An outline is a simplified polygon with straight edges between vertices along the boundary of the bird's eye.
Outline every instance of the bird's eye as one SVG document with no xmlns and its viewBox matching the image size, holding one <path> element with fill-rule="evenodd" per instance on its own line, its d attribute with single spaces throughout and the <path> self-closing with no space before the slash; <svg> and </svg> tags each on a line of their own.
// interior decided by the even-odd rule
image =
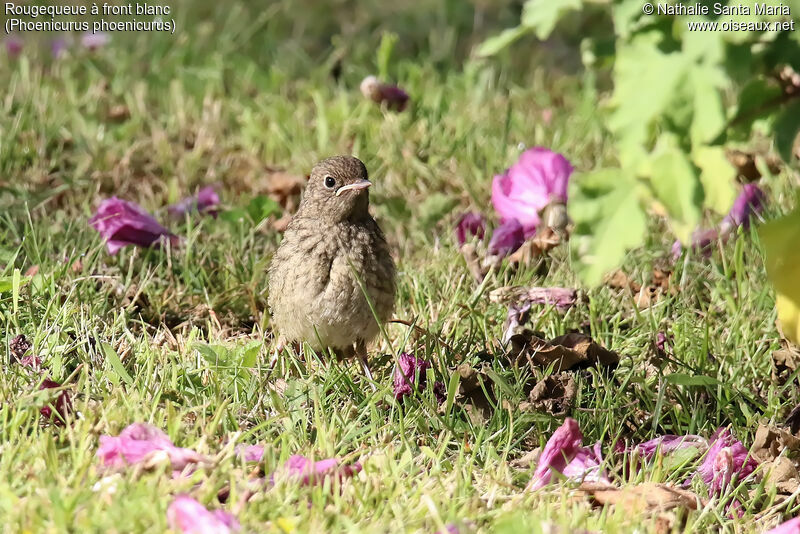
<svg viewBox="0 0 800 534">
<path fill-rule="evenodd" d="M 324 180 L 324 183 L 327 188 L 332 189 L 336 184 L 336 182 L 334 178 L 330 176 L 326 176 Z"/>
</svg>

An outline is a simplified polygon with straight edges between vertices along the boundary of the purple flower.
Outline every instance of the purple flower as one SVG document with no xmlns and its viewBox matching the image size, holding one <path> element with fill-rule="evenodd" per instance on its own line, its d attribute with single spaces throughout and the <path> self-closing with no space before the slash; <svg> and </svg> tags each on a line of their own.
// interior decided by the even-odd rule
<svg viewBox="0 0 800 534">
<path fill-rule="evenodd" d="M 385 103 L 389 109 L 393 109 L 397 111 L 403 111 L 406 107 L 409 100 L 409 96 L 406 92 L 395 85 L 387 84 L 380 81 L 373 75 L 367 77 L 360 83 L 360 90 L 365 97 L 370 99 L 379 104 Z"/>
<path fill-rule="evenodd" d="M 259 462 L 262 460 L 264 453 L 264 447 L 260 445 L 240 445 L 235 448 L 236 454 L 240 456 L 245 462 Z"/>
<path fill-rule="evenodd" d="M 772 529 L 768 531 L 764 532 L 764 534 L 800 534 L 800 517 L 796 517 L 783 523 Z"/>
<path fill-rule="evenodd" d="M 345 478 L 349 478 L 356 474 L 362 470 L 361 464 L 357 462 L 350 465 L 340 465 L 340 460 L 336 458 L 332 458 L 318 461 L 315 462 L 301 455 L 292 455 L 285 463 L 281 470 L 273 474 L 273 481 L 276 476 L 291 480 L 299 481 L 301 485 L 311 485 L 322 483 L 326 477 L 336 477 L 340 482 Z"/>
<path fill-rule="evenodd" d="M 570 480 L 607 481 L 606 475 L 601 471 L 602 458 L 599 441 L 593 448 L 581 446 L 583 436 L 576 421 L 571 418 L 567 418 L 562 426 L 555 431 L 548 441 L 543 450 L 532 478 L 528 485 L 529 490 L 539 489 L 549 484 L 552 478 L 552 472 L 558 472 Z"/>
<path fill-rule="evenodd" d="M 711 437 L 711 444 L 702 464 L 698 468 L 695 476 L 700 476 L 709 488 L 710 494 L 719 496 L 723 495 L 729 487 L 734 478 L 739 481 L 743 480 L 753 473 L 758 464 L 741 442 L 735 439 L 728 428 L 720 428 Z"/>
<path fill-rule="evenodd" d="M 488 248 L 491 255 L 495 255 L 503 257 L 509 255 L 521 247 L 525 240 L 523 227 L 517 219 L 511 218 L 502 223 L 494 232 L 490 240 Z"/>
<path fill-rule="evenodd" d="M 458 221 L 456 227 L 456 235 L 459 246 L 465 244 L 471 237 L 476 236 L 479 240 L 484 238 L 486 226 L 484 218 L 481 214 L 473 212 L 469 212 L 462 215 Z"/>
<path fill-rule="evenodd" d="M 40 415 L 51 420 L 58 425 L 65 423 L 68 414 L 72 412 L 72 402 L 70 394 L 67 390 L 61 390 L 55 400 L 49 404 L 40 408 Z M 40 390 L 60 388 L 63 385 L 46 377 L 42 382 L 39 388 Z"/>
<path fill-rule="evenodd" d="M 527 300 L 532 303 L 541 304 L 552 305 L 560 309 L 565 309 L 571 307 L 575 302 L 577 298 L 577 291 L 571 288 L 549 287 L 531 287 L 528 291 Z"/>
<path fill-rule="evenodd" d="M 172 244 L 177 244 L 178 237 L 172 234 L 151 215 L 134 203 L 113 197 L 102 201 L 95 215 L 89 220 L 89 224 L 97 231 L 106 242 L 107 249 L 110 254 L 116 254 L 123 246 L 132 245 L 148 247 L 168 239 Z"/>
<path fill-rule="evenodd" d="M 171 529 L 181 534 L 227 534 L 239 529 L 240 525 L 236 518 L 231 514 L 222 510 L 210 511 L 196 500 L 187 495 L 177 495 L 169 506 L 167 512 L 167 520 Z"/>
<path fill-rule="evenodd" d="M 110 37 L 107 33 L 101 32 L 86 32 L 81 37 L 81 44 L 87 49 L 91 51 L 95 51 L 107 45 L 110 41 Z"/>
<path fill-rule="evenodd" d="M 426 370 L 431 367 L 431 363 L 403 352 L 399 357 L 393 378 L 394 390 L 394 395 L 397 400 L 401 399 L 407 395 L 411 395 L 414 390 L 413 385 L 418 376 L 417 390 L 424 389 L 426 382 Z"/>
<path fill-rule="evenodd" d="M 567 186 L 573 168 L 569 161 L 562 155 L 537 146 L 523 152 L 518 161 L 502 175 L 495 175 L 492 186 L 492 202 L 502 221 L 517 219 L 523 227 L 525 238 L 531 238 L 540 222 L 539 212 L 552 202 L 567 203 Z"/>
<path fill-rule="evenodd" d="M 738 196 L 728 214 L 722 222 L 721 227 L 722 231 L 732 230 L 739 226 L 747 228 L 752 217 L 760 213 L 763 209 L 765 201 L 765 193 L 755 184 L 749 183 L 744 185 L 742 191 Z"/>
<path fill-rule="evenodd" d="M 706 257 L 711 256 L 711 245 L 720 238 L 724 243 L 739 226 L 746 228 L 750 225 L 751 218 L 762 212 L 765 201 L 765 194 L 757 185 L 752 183 L 744 185 L 742 191 L 736 199 L 730 211 L 720 224 L 718 229 L 696 230 L 692 235 L 690 248 Z M 681 243 L 677 240 L 673 243 L 672 252 L 673 258 L 677 259 L 682 251 Z"/>
<path fill-rule="evenodd" d="M 656 336 L 655 346 L 657 351 L 660 353 L 664 353 L 668 340 L 668 336 L 662 332 L 658 332 Z"/>
<path fill-rule="evenodd" d="M 133 423 L 127 427 L 117 436 L 102 435 L 99 439 L 99 445 L 96 455 L 104 467 L 118 468 L 138 463 L 150 458 L 158 452 L 163 452 L 169 458 L 174 474 L 182 472 L 187 465 L 193 465 L 204 461 L 205 457 L 190 449 L 176 447 L 166 434 L 159 429 L 151 425 L 143 423 Z"/>
<path fill-rule="evenodd" d="M 22 39 L 15 35 L 9 35 L 5 40 L 5 45 L 7 53 L 10 58 L 14 59 L 18 58 L 21 53 L 24 47 L 24 43 Z"/>
<path fill-rule="evenodd" d="M 55 37 L 51 42 L 51 53 L 52 57 L 56 59 L 60 58 L 63 53 L 67 50 L 68 46 L 67 41 L 65 37 Z"/>
<path fill-rule="evenodd" d="M 704 450 L 708 448 L 708 441 L 703 437 L 696 435 L 686 435 L 682 436 L 676 435 L 665 435 L 660 437 L 649 440 L 636 446 L 632 451 L 643 457 L 649 459 L 656 455 L 656 453 L 665 454 L 678 450 L 694 447 Z"/>
<path fill-rule="evenodd" d="M 219 197 L 212 186 L 207 186 L 198 191 L 197 195 L 185 198 L 175 204 L 168 206 L 167 210 L 171 216 L 178 217 L 184 216 L 188 213 L 196 210 L 201 213 L 208 213 L 215 217 L 217 214 L 216 206 L 220 203 Z"/>
</svg>

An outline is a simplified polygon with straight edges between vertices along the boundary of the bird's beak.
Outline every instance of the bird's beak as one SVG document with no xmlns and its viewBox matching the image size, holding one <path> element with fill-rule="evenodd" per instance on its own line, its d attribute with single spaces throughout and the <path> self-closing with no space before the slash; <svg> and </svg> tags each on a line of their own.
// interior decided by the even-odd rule
<svg viewBox="0 0 800 534">
<path fill-rule="evenodd" d="M 338 189 L 335 194 L 337 196 L 346 191 L 353 190 L 361 190 L 369 187 L 373 184 L 367 180 L 360 180 L 354 183 L 343 186 Z"/>
</svg>

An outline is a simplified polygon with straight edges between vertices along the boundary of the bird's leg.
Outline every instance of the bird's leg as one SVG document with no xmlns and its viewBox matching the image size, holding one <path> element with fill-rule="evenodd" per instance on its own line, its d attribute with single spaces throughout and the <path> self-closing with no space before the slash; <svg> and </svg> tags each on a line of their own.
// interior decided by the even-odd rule
<svg viewBox="0 0 800 534">
<path fill-rule="evenodd" d="M 362 340 L 356 341 L 355 354 L 359 361 L 361 365 L 365 375 L 370 382 L 371 388 L 375 391 L 374 379 L 370 370 L 367 357 L 366 343 Z"/>
<path fill-rule="evenodd" d="M 286 340 L 284 336 L 280 335 L 276 342 L 275 348 L 269 362 L 267 373 L 267 376 L 270 376 L 274 369 L 278 361 L 280 354 L 286 346 Z"/>
</svg>

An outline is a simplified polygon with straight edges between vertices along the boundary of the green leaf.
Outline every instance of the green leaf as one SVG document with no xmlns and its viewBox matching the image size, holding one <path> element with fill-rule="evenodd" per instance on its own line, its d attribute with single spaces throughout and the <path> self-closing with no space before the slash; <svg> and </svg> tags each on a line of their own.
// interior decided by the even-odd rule
<svg viewBox="0 0 800 534">
<path fill-rule="evenodd" d="M 739 95 L 736 115 L 734 117 L 734 121 L 741 122 L 747 119 L 751 122 L 760 115 L 769 112 L 765 109 L 762 113 L 757 112 L 767 104 L 774 101 L 782 95 L 782 90 L 778 85 L 763 78 L 756 78 L 749 81 L 742 89 Z"/>
<path fill-rule="evenodd" d="M 652 171 L 650 183 L 655 194 L 667 210 L 671 227 L 681 242 L 687 243 L 701 216 L 702 192 L 698 178 L 693 167 L 682 151 L 674 146 L 661 150 L 652 162 Z"/>
<path fill-rule="evenodd" d="M 775 145 L 782 159 L 787 163 L 792 163 L 794 143 L 800 128 L 800 101 L 796 101 L 789 105 L 782 111 L 774 125 Z"/>
<path fill-rule="evenodd" d="M 642 146 L 646 144 L 654 121 L 670 107 L 677 91 L 686 78 L 688 60 L 681 53 L 663 53 L 658 46 L 660 38 L 657 32 L 638 35 L 630 42 L 620 44 L 614 67 L 614 90 L 612 101 L 615 107 L 608 121 L 609 128 L 617 137 L 622 166 L 632 172 L 638 172 L 638 167 L 645 156 Z"/>
<path fill-rule="evenodd" d="M 532 28 L 539 39 L 544 40 L 549 37 L 559 20 L 566 14 L 574 10 L 579 10 L 582 6 L 582 0 L 527 0 L 523 7 L 521 22 L 522 27 Z"/>
<path fill-rule="evenodd" d="M 722 147 L 716 146 L 702 146 L 693 151 L 692 157 L 695 164 L 701 171 L 699 177 L 703 187 L 704 197 L 704 206 L 709 207 L 717 213 L 723 215 L 727 214 L 733 204 L 737 194 L 734 182 L 736 175 L 736 169 L 728 160 Z"/>
<path fill-rule="evenodd" d="M 229 223 L 236 224 L 241 222 L 245 222 L 249 220 L 249 216 L 247 210 L 240 208 L 236 208 L 222 212 L 219 216 L 220 219 L 225 221 Z"/>
<path fill-rule="evenodd" d="M 577 273 L 587 285 L 598 285 L 606 273 L 621 264 L 627 250 L 641 244 L 645 236 L 646 219 L 639 200 L 636 181 L 621 169 L 610 168 L 579 175 L 572 182 L 572 191 L 570 195 L 570 213 L 575 223 L 575 229 L 570 241 L 570 245 Z"/>
<path fill-rule="evenodd" d="M 252 342 L 242 351 L 241 366 L 247 368 L 251 369 L 255 368 L 258 358 L 260 350 L 263 344 L 260 340 Z"/>
<path fill-rule="evenodd" d="M 118 379 L 120 379 L 128 385 L 132 385 L 134 381 L 125 368 L 118 355 L 111 345 L 105 342 L 101 342 L 101 345 L 105 360 L 108 363 Z"/>
<path fill-rule="evenodd" d="M 715 139 L 726 126 L 726 118 L 720 89 L 724 83 L 724 76 L 717 67 L 708 65 L 696 65 L 691 71 L 690 78 L 693 89 L 694 100 L 693 118 L 690 129 L 690 138 L 693 146 L 699 146 Z"/>
<path fill-rule="evenodd" d="M 800 344 L 800 284 L 796 281 L 800 280 L 800 227 L 800 205 L 790 214 L 762 225 L 759 229 L 759 235 L 765 251 L 765 265 L 768 277 L 775 289 L 776 295 L 776 306 L 780 323 L 785 337 L 796 344 Z"/>
<path fill-rule="evenodd" d="M 487 39 L 481 43 L 476 51 L 477 57 L 487 57 L 492 56 L 511 45 L 515 41 L 526 34 L 531 30 L 522 26 L 516 27 L 507 29 L 495 36 Z"/>
<path fill-rule="evenodd" d="M 281 210 L 280 204 L 268 196 L 260 195 L 253 198 L 249 203 L 247 207 L 248 214 L 254 223 L 258 224 L 265 219 L 275 214 L 279 214 Z"/>
</svg>

